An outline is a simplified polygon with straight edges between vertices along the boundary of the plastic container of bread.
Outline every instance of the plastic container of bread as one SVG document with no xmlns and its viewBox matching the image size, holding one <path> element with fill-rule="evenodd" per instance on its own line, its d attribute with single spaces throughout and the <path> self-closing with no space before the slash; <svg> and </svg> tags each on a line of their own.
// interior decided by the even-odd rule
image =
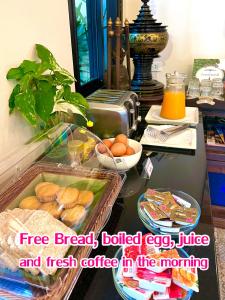
<svg viewBox="0 0 225 300">
<path fill-rule="evenodd" d="M 21 297 L 22 290 L 31 299 L 53 299 L 57 296 L 58 300 L 69 294 L 76 283 L 81 271 L 79 261 L 83 258 L 88 257 L 92 249 L 91 246 L 71 246 L 67 245 L 59 246 L 53 244 L 53 237 L 56 232 L 61 232 L 66 235 L 87 234 L 93 230 L 96 238 L 109 219 L 112 208 L 122 186 L 122 180 L 117 171 L 106 170 L 101 167 L 95 153 L 95 146 L 101 141 L 88 130 L 71 125 L 69 129 L 58 137 L 38 160 L 12 178 L 2 188 L 0 194 L 0 223 L 3 230 L 0 234 L 0 279 L 8 283 L 4 291 L 0 285 L 1 296 L 7 296 L 10 300 L 9 293 L 15 294 L 16 289 L 21 292 L 16 294 Z M 59 258 L 67 257 L 71 255 L 78 260 L 78 268 L 48 268 L 44 262 L 47 256 Z M 22 245 L 18 241 L 18 235 L 23 232 L 33 235 L 47 235 L 51 241 L 48 245 Z M 43 258 L 42 264 L 37 267 L 21 268 L 18 261 L 23 257 L 34 258 L 39 256 Z"/>
</svg>

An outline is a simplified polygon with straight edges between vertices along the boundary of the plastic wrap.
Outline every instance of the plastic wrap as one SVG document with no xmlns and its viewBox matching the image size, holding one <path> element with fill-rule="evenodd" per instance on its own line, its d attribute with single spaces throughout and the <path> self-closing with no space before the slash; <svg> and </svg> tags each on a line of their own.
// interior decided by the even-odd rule
<svg viewBox="0 0 225 300">
<path fill-rule="evenodd" d="M 75 285 L 81 271 L 79 262 L 83 257 L 88 257 L 94 245 L 86 246 L 68 244 L 55 245 L 55 236 L 57 232 L 72 236 L 81 235 L 87 235 L 92 231 L 96 239 L 110 217 L 112 208 L 122 186 L 122 177 L 118 174 L 116 165 L 109 149 L 102 143 L 100 139 L 86 129 L 67 124 L 58 136 L 48 137 L 48 145 L 39 156 L 35 155 L 35 159 L 27 161 L 25 156 L 16 163 L 18 167 L 15 173 L 15 165 L 8 169 L 2 178 L 4 183 L 0 191 L 0 222 L 1 226 L 0 239 L 0 278 L 7 283 L 0 287 L 1 293 L 10 299 L 9 294 L 14 294 L 25 299 L 54 299 L 56 294 L 58 299 L 63 298 L 70 288 Z M 73 268 L 56 266 L 49 267 L 46 261 L 47 257 L 62 260 L 71 256 L 77 260 L 78 266 Z M 47 245 L 42 239 L 40 244 L 34 244 L 28 245 L 29 236 L 48 236 Z M 99 159 L 99 148 L 106 159 L 110 159 L 111 168 L 106 169 L 104 158 Z M 11 178 L 5 174 L 10 174 Z"/>
<path fill-rule="evenodd" d="M 118 170 L 118 163 L 112 154 L 107 146 L 95 135 L 91 132 L 85 128 L 79 127 L 74 126 L 76 125 L 71 125 L 65 133 L 56 140 L 48 150 L 42 160 L 44 161 L 60 163 L 64 165 L 69 165 L 75 168 L 81 166 L 90 169 L 99 169 Z M 123 169 L 128 169 L 126 162 L 123 162 Z"/>
</svg>

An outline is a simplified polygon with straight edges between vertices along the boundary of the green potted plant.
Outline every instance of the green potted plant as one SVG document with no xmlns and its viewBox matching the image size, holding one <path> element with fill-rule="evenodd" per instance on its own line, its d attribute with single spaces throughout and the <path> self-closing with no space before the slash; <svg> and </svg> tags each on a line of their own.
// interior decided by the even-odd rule
<svg viewBox="0 0 225 300">
<path fill-rule="evenodd" d="M 39 129 L 42 134 L 46 132 L 60 122 L 62 114 L 78 114 L 88 121 L 86 115 L 88 104 L 85 98 L 80 94 L 71 90 L 71 85 L 74 83 L 75 79 L 70 73 L 59 65 L 51 52 L 47 48 L 40 44 L 36 44 L 36 51 L 39 61 L 24 60 L 18 67 L 10 69 L 7 74 L 7 80 L 16 80 L 16 84 L 10 96 L 9 101 L 10 114 L 17 110 L 20 112 L 30 125 Z M 88 125 L 92 125 L 89 120 Z"/>
</svg>

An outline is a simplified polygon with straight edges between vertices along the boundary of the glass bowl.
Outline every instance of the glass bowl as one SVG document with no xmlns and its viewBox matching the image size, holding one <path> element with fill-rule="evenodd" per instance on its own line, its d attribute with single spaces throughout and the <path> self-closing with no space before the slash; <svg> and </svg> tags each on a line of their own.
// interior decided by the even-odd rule
<svg viewBox="0 0 225 300">
<path fill-rule="evenodd" d="M 131 297 L 124 292 L 123 287 L 119 282 L 118 283 L 117 276 L 118 268 L 113 268 L 112 270 L 113 276 L 113 280 L 117 291 L 122 298 L 122 299 L 127 300 L 136 300 L 136 299 Z M 178 252 L 180 256 L 184 258 L 188 258 L 189 256 L 186 251 L 185 251 L 182 249 L 177 249 Z M 182 298 L 177 298 L 177 300 L 190 300 L 193 294 L 193 291 L 191 290 L 187 292 L 187 296 L 186 297 L 181 299 Z M 122 255 L 122 247 L 120 247 L 117 251 L 114 257 L 115 258 L 117 258 L 120 262 Z"/>
<path fill-rule="evenodd" d="M 150 219 L 142 208 L 140 203 L 148 201 L 144 198 L 144 194 L 143 194 L 139 197 L 137 205 L 138 213 L 139 217 L 146 228 L 150 231 L 155 234 L 161 234 L 170 235 L 174 238 L 178 238 L 180 232 L 185 232 L 183 233 L 188 234 L 198 225 L 201 214 L 201 209 L 197 201 L 191 196 L 181 191 L 165 188 L 159 188 L 161 189 L 156 189 L 156 191 L 161 192 L 170 192 L 176 196 L 177 196 L 190 203 L 192 208 L 196 208 L 198 212 L 198 216 L 196 220 L 195 224 L 185 225 L 181 225 L 176 228 L 179 228 L 179 232 L 172 232 L 170 231 L 170 227 L 161 226 L 155 223 Z M 171 228 L 175 228 L 174 226 Z"/>
</svg>

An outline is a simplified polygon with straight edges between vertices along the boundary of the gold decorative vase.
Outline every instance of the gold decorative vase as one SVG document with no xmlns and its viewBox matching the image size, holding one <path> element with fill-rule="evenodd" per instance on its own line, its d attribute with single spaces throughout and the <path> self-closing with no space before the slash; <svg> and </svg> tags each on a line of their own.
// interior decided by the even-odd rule
<svg viewBox="0 0 225 300">
<path fill-rule="evenodd" d="M 167 31 L 164 32 L 143 33 L 131 33 L 130 36 L 130 46 L 133 52 L 134 50 L 135 54 L 143 55 L 146 55 L 154 53 L 157 54 L 162 51 L 166 47 L 168 40 L 168 35 Z"/>
<path fill-rule="evenodd" d="M 139 98 L 141 103 L 141 110 L 145 115 L 150 105 L 157 103 L 161 103 L 163 99 L 163 91 L 164 87 L 162 83 L 152 79 L 152 65 L 154 58 L 158 57 L 160 52 L 165 48 L 168 42 L 168 33 L 165 26 L 155 20 L 152 15 L 148 4 L 149 0 L 142 0 L 143 4 L 138 15 L 136 20 L 130 25 L 130 44 L 131 56 L 133 59 L 135 69 L 133 78 L 131 84 L 131 89 L 139 94 Z"/>
</svg>

